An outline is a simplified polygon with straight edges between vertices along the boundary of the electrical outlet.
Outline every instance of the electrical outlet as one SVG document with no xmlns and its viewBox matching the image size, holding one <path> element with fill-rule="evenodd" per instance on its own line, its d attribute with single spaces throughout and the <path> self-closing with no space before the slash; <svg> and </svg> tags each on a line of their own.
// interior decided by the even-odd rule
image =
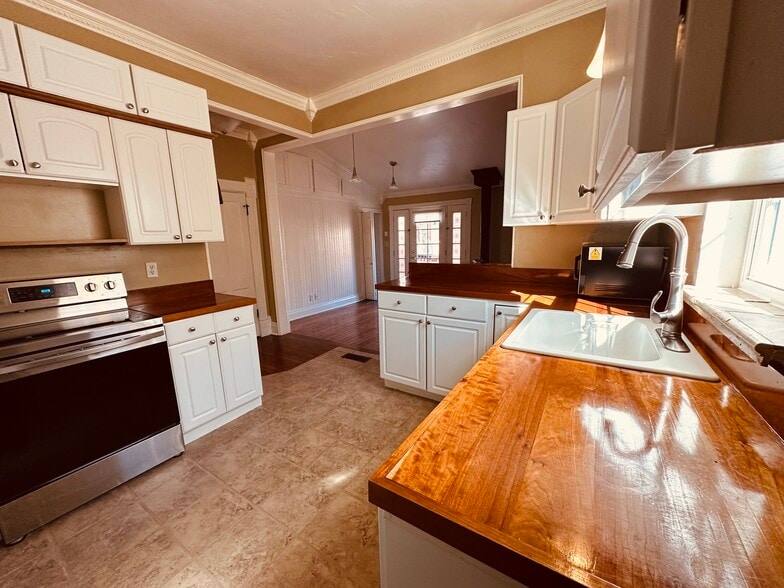
<svg viewBox="0 0 784 588">
<path fill-rule="evenodd" d="M 157 262 L 146 262 L 146 273 L 148 278 L 155 278 L 159 277 Z"/>
</svg>

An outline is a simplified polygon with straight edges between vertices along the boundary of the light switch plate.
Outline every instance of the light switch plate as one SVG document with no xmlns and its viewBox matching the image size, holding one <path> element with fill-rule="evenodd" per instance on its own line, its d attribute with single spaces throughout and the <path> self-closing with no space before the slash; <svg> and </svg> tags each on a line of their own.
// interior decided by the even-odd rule
<svg viewBox="0 0 784 588">
<path fill-rule="evenodd" d="M 146 273 L 148 278 L 155 278 L 159 277 L 157 262 L 146 262 Z"/>
</svg>

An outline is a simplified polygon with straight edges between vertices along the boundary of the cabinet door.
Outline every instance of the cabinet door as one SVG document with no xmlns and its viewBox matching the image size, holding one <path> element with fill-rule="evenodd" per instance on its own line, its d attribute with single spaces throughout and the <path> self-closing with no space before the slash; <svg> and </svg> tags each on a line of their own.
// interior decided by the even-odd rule
<svg viewBox="0 0 784 588">
<path fill-rule="evenodd" d="M 131 67 L 139 114 L 147 117 L 209 132 L 210 128 L 207 93 L 204 89 L 132 64 Z"/>
<path fill-rule="evenodd" d="M 250 325 L 218 333 L 218 347 L 227 409 L 231 410 L 262 395 L 261 373 L 255 325 Z"/>
<path fill-rule="evenodd" d="M 169 347 L 169 352 L 181 419 L 183 432 L 187 432 L 225 413 L 226 407 L 222 383 L 219 357 L 215 335 L 205 337 Z"/>
<path fill-rule="evenodd" d="M 24 174 L 24 168 L 22 164 L 22 157 L 12 116 L 10 104 L 7 94 L 0 93 L 0 172 Z"/>
<path fill-rule="evenodd" d="M 495 305 L 494 314 L 493 341 L 494 344 L 517 319 L 526 307 L 524 306 L 502 305 Z"/>
<path fill-rule="evenodd" d="M 11 102 L 27 174 L 53 176 L 106 183 L 117 183 L 118 178 L 108 117 L 13 96 Z"/>
<path fill-rule="evenodd" d="M 557 133 L 555 151 L 555 169 L 553 185 L 553 208 L 550 221 L 557 223 L 596 221 L 597 217 L 593 210 L 592 193 L 587 193 L 581 198 L 577 189 L 582 184 L 589 188 L 594 187 L 597 146 L 600 80 L 596 79 L 579 88 L 558 101 Z"/>
<path fill-rule="evenodd" d="M 27 84 L 23 65 L 14 25 L 12 21 L 0 18 L 0 81 L 26 86 Z"/>
<path fill-rule="evenodd" d="M 424 316 L 415 314 L 390 311 L 379 311 L 379 325 L 381 372 L 382 378 L 424 390 L 426 388 L 425 363 L 426 353 Z"/>
<path fill-rule="evenodd" d="M 167 133 L 180 225 L 184 242 L 198 242 L 223 241 L 223 234 L 216 170 L 211 140 L 181 133 L 168 131 Z"/>
<path fill-rule="evenodd" d="M 540 224 L 545 224 L 549 222 L 557 109 L 556 101 L 508 112 L 507 117 L 506 174 L 504 185 L 504 226 Z"/>
<path fill-rule="evenodd" d="M 30 87 L 36 89 L 105 107 L 132 113 L 136 113 L 132 80 L 128 63 L 87 48 L 24 26 L 18 26 L 19 36 Z"/>
<path fill-rule="evenodd" d="M 111 124 L 120 178 L 120 188 L 130 244 L 169 243 L 181 241 L 181 236 L 166 130 L 120 120 L 112 119 Z"/>
<path fill-rule="evenodd" d="M 486 351 L 487 327 L 486 323 L 431 317 L 427 318 L 427 391 L 445 395 L 460 381 Z"/>
</svg>

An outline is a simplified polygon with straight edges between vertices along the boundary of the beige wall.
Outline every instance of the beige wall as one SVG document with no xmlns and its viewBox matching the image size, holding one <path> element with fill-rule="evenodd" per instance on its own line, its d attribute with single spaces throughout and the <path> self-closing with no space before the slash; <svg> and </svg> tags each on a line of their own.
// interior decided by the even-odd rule
<svg viewBox="0 0 784 588">
<path fill-rule="evenodd" d="M 523 75 L 523 102 L 526 106 L 554 100 L 563 96 L 588 81 L 585 71 L 592 57 L 602 32 L 604 21 L 604 9 L 516 40 L 329 107 L 318 112 L 313 122 L 313 133 L 424 103 L 514 76 Z"/>
<path fill-rule="evenodd" d="M 468 198 L 472 200 L 471 207 L 471 230 L 470 259 L 475 259 L 479 257 L 480 245 L 480 230 L 481 198 L 480 189 L 469 189 L 469 190 L 388 198 L 382 202 L 383 249 L 384 259 L 384 280 L 390 280 L 390 246 L 389 207 L 401 205 L 420 205 L 429 203 L 464 199 Z"/>
<path fill-rule="evenodd" d="M 255 179 L 257 173 L 253 148 L 244 140 L 226 136 L 218 136 L 213 141 L 213 145 L 217 174 L 219 179 L 242 181 L 247 177 Z"/>
<path fill-rule="evenodd" d="M 129 62 L 184 81 L 205 88 L 210 99 L 222 104 L 302 130 L 310 131 L 310 124 L 303 111 L 264 97 L 141 50 L 59 19 L 26 6 L 21 5 L 9 0 L 0 0 L 0 16 L 22 24 Z"/>
</svg>

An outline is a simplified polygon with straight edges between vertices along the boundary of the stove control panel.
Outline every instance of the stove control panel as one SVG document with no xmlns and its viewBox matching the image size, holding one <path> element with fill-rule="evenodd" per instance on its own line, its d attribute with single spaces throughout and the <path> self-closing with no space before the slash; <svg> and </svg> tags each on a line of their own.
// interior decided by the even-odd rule
<svg viewBox="0 0 784 588">
<path fill-rule="evenodd" d="M 9 282 L 0 283 L 0 313 L 58 306 L 112 299 L 123 298 L 127 295 L 123 277 L 121 273 L 106 274 Z"/>
</svg>

